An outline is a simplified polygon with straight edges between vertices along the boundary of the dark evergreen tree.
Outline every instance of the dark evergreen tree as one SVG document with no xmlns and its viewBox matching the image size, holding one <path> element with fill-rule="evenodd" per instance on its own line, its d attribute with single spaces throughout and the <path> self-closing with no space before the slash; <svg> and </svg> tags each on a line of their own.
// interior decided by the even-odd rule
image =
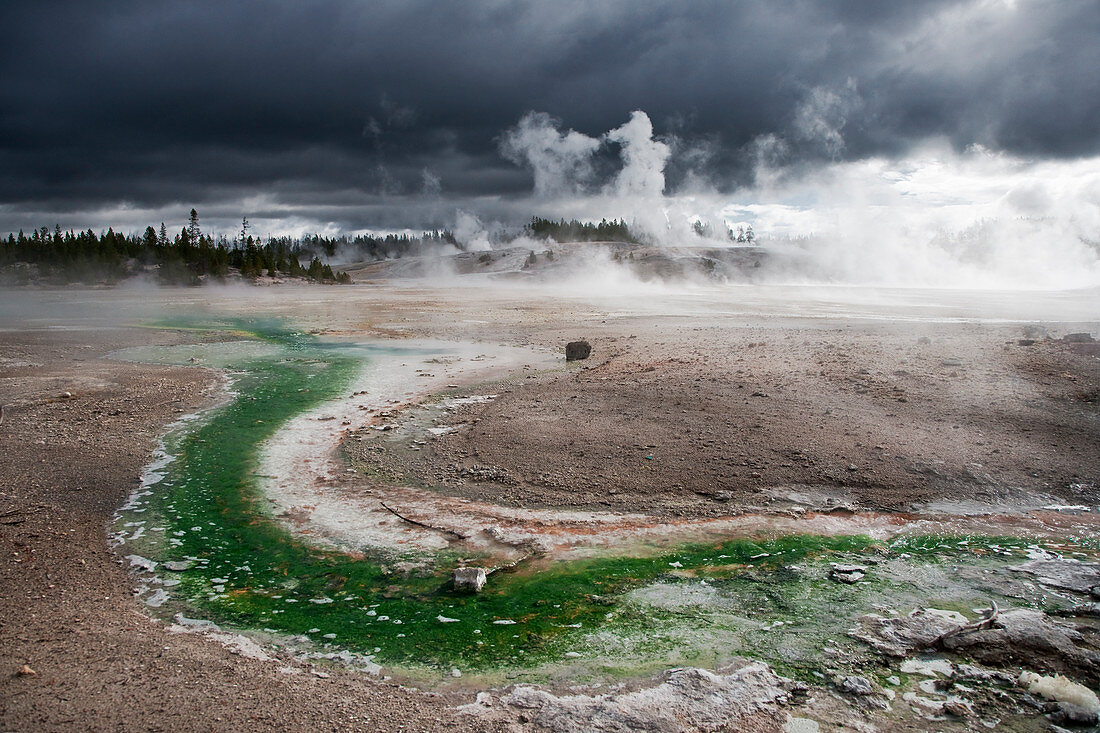
<svg viewBox="0 0 1100 733">
<path fill-rule="evenodd" d="M 192 207 L 189 217 L 189 223 L 187 229 L 188 236 L 191 244 L 195 246 L 198 242 L 201 232 L 197 210 Z"/>
</svg>

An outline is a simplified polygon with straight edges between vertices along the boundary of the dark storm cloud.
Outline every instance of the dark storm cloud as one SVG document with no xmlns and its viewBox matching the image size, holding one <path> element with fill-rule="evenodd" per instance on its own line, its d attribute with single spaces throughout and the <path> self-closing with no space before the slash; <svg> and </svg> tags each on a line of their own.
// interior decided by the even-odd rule
<svg viewBox="0 0 1100 733">
<path fill-rule="evenodd" d="M 259 190 L 290 204 L 360 198 L 373 215 L 395 197 L 415 197 L 434 179 L 445 198 L 507 195 L 531 190 L 531 175 L 499 156 L 499 136 L 530 110 L 542 111 L 593 137 L 622 124 L 636 108 L 648 112 L 659 134 L 676 134 L 669 181 L 674 187 L 692 168 L 720 185 L 743 179 L 744 147 L 759 135 L 782 134 L 791 158 L 852 158 L 899 151 L 928 136 L 944 136 L 960 149 L 972 143 L 1040 157 L 1091 154 L 1100 151 L 1100 5 L 1061 1 L 815 2 L 400 2 L 91 2 L 68 2 L 7 2 L 0 11 L 0 22 L 9 32 L 0 49 L 0 201 L 9 211 L 78 209 L 127 202 L 146 207 L 239 199 Z"/>
</svg>

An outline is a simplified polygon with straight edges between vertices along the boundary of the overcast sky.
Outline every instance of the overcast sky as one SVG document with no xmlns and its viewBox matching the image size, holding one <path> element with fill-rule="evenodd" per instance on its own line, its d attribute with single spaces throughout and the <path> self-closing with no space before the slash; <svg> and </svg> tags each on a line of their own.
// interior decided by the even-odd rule
<svg viewBox="0 0 1100 733">
<path fill-rule="evenodd" d="M 127 226 L 146 221 L 181 226 L 194 205 L 208 222 L 227 228 L 242 215 L 265 222 L 268 229 L 314 227 L 331 231 L 447 223 L 458 207 L 499 216 L 533 206 L 538 164 L 516 140 L 522 123 L 561 134 L 553 144 L 580 146 L 585 180 L 570 189 L 576 194 L 608 184 L 625 164 L 623 133 L 609 135 L 642 109 L 652 123 L 654 138 L 669 145 L 664 165 L 666 195 L 701 186 L 728 194 L 751 182 L 762 155 L 784 169 L 903 155 L 932 139 L 961 152 L 975 145 L 1030 161 L 1067 161 L 1100 155 L 1100 4 L 1089 0 L 976 0 L 789 2 L 572 2 L 321 0 L 302 2 L 8 0 L 0 5 L 0 26 L 8 30 L 0 47 L 0 228 Z"/>
</svg>

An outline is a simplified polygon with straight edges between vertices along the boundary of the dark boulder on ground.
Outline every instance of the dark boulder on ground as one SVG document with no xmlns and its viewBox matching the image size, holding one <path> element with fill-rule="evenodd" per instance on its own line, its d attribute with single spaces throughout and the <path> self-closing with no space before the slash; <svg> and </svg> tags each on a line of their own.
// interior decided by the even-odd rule
<svg viewBox="0 0 1100 733">
<path fill-rule="evenodd" d="M 582 340 L 567 343 L 566 348 L 566 360 L 570 361 L 587 359 L 591 353 L 591 345 L 586 341 Z"/>
</svg>

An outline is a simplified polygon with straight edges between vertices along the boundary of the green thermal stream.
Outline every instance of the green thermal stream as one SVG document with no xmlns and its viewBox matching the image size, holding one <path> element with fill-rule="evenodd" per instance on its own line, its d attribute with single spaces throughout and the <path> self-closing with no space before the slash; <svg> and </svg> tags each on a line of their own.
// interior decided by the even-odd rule
<svg viewBox="0 0 1100 733">
<path fill-rule="evenodd" d="M 150 584 L 168 585 L 170 600 L 155 612 L 200 617 L 233 627 L 279 633 L 278 642 L 371 655 L 376 662 L 431 676 L 457 668 L 493 676 L 550 677 L 635 674 L 677 664 L 716 665 L 739 655 L 761 658 L 787 674 L 804 677 L 822 668 L 822 649 L 834 645 L 857 648 L 844 634 L 859 614 L 891 608 L 906 613 L 918 604 L 960 610 L 971 617 L 992 598 L 1004 605 L 1062 606 L 1067 601 L 1047 590 L 1022 600 L 1003 569 L 1022 560 L 1038 542 L 1024 538 L 902 536 L 881 544 L 866 537 L 798 535 L 656 549 L 646 557 L 607 556 L 577 561 L 531 564 L 511 573 L 498 573 L 478 596 L 457 596 L 446 582 L 458 558 L 449 552 L 417 557 L 424 569 L 405 574 L 393 572 L 395 553 L 349 554 L 304 543 L 286 531 L 266 509 L 255 480 L 258 449 L 289 418 L 346 392 L 362 366 L 361 360 L 271 322 L 238 320 L 194 325 L 218 333 L 247 333 L 253 341 L 201 345 L 204 354 L 222 353 L 233 382 L 231 402 L 183 425 L 164 441 L 170 460 L 160 481 L 151 484 L 122 511 L 115 534 L 126 542 L 119 550 L 159 562 Z M 869 562 L 873 563 L 865 583 L 846 585 L 828 579 L 829 562 Z M 1060 543 L 1059 552 L 1093 556 L 1096 542 Z M 174 573 L 163 566 L 168 561 L 191 561 L 188 569 Z M 168 349 L 157 358 L 168 361 L 188 351 Z"/>
</svg>

